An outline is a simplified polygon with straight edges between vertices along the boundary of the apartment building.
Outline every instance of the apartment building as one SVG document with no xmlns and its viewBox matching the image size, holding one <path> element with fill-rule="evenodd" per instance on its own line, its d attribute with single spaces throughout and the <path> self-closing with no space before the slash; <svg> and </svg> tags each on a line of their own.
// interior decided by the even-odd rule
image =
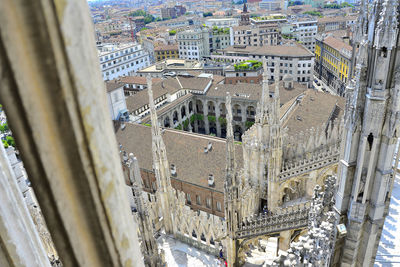
<svg viewBox="0 0 400 267">
<path fill-rule="evenodd" d="M 100 63 L 100 67 L 102 72 L 103 80 L 112 80 L 119 77 L 124 76 L 133 75 L 137 71 L 146 67 L 150 65 L 149 56 L 147 52 L 142 48 L 140 44 L 134 43 L 128 43 L 119 45 L 109 44 L 98 47 L 98 51 Z"/>
<path fill-rule="evenodd" d="M 269 70 L 269 79 L 274 80 L 278 73 L 275 72 L 277 66 L 279 66 L 279 75 L 281 80 L 284 75 L 292 76 L 293 80 L 310 87 L 312 86 L 314 63 L 314 54 L 302 45 L 294 42 L 290 42 L 284 45 L 272 46 L 255 46 L 235 45 L 218 51 L 218 54 L 211 55 L 212 60 L 236 63 L 249 60 L 258 60 L 267 59 L 267 62 Z"/>
<path fill-rule="evenodd" d="M 283 0 L 261 0 L 263 1 L 259 2 L 259 7 L 260 9 L 264 9 L 270 11 L 275 11 L 282 10 L 284 9 L 285 1 Z"/>
<path fill-rule="evenodd" d="M 161 16 L 163 19 L 170 18 L 176 18 L 185 14 L 186 12 L 186 8 L 183 6 L 180 5 L 178 6 L 163 8 L 161 8 Z"/>
<path fill-rule="evenodd" d="M 260 26 L 252 25 L 245 25 L 241 26 L 233 27 L 233 33 L 234 31 L 233 39 L 234 45 L 243 45 L 256 46 L 273 45 L 277 45 L 281 43 L 281 34 L 280 27 L 276 24 L 267 24 L 265 25 L 258 25 Z"/>
<path fill-rule="evenodd" d="M 329 87 L 340 95 L 344 95 L 345 86 L 349 79 L 351 65 L 352 51 L 352 46 L 340 39 L 331 35 L 324 36 L 320 35 L 316 37 L 315 62 L 315 75 L 320 79 L 326 83 Z"/>
<path fill-rule="evenodd" d="M 198 28 L 184 31 L 177 33 L 177 43 L 179 46 L 179 58 L 184 59 L 192 59 L 199 60 L 210 57 L 210 54 L 219 49 L 223 49 L 231 45 L 232 45 L 232 41 L 231 34 L 229 28 Z"/>
<path fill-rule="evenodd" d="M 237 18 L 232 17 L 224 18 L 226 17 L 220 18 L 214 18 L 212 17 L 205 20 L 204 23 L 207 27 L 211 27 L 215 26 L 224 28 L 226 27 L 230 27 L 237 26 L 239 23 L 239 19 Z"/>
<path fill-rule="evenodd" d="M 179 46 L 179 57 L 182 59 L 191 59 L 200 60 L 205 56 L 209 56 L 210 52 L 209 47 L 209 31 L 206 29 L 191 29 L 193 30 L 188 30 L 177 33 L 177 42 Z"/>
<path fill-rule="evenodd" d="M 161 61 L 167 59 L 178 59 L 179 57 L 179 52 L 178 45 L 160 45 L 154 49 L 155 57 L 156 57 L 156 61 Z"/>
<path fill-rule="evenodd" d="M 317 34 L 318 28 L 317 23 L 319 22 L 316 20 L 299 20 L 301 21 L 294 22 L 292 23 L 293 27 L 293 37 L 311 51 L 314 52 L 315 48 L 315 38 Z"/>
<path fill-rule="evenodd" d="M 354 25 L 357 19 L 357 16 L 336 16 L 334 17 L 327 17 L 319 18 L 318 21 L 318 33 L 322 33 L 330 31 L 340 30 L 344 30 L 349 26 Z"/>
</svg>

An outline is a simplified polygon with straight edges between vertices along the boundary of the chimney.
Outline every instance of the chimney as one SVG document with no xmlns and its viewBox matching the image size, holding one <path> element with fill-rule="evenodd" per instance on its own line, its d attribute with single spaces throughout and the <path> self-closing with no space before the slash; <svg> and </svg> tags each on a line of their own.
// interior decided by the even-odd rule
<svg viewBox="0 0 400 267">
<path fill-rule="evenodd" d="M 209 174 L 208 180 L 208 184 L 210 187 L 214 187 L 215 185 L 214 177 L 213 174 Z"/>
</svg>

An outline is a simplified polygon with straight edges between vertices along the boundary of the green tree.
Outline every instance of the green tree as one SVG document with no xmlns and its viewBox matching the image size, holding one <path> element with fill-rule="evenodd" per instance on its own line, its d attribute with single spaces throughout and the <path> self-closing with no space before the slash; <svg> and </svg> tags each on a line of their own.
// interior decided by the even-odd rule
<svg viewBox="0 0 400 267">
<path fill-rule="evenodd" d="M 6 140 L 8 144 L 9 145 L 10 145 L 14 147 L 15 147 L 15 142 L 13 137 L 12 136 L 8 136 L 7 135 Z"/>
<path fill-rule="evenodd" d="M 208 115 L 208 121 L 211 122 L 216 122 L 216 117 L 211 115 Z"/>
<path fill-rule="evenodd" d="M 9 145 L 6 140 L 2 140 L 3 145 L 6 149 L 7 147 L 8 149 Z"/>
<path fill-rule="evenodd" d="M 322 13 L 317 11 L 307 11 L 302 14 L 308 14 L 308 15 L 321 17 L 322 15 Z"/>
<path fill-rule="evenodd" d="M 204 117 L 203 115 L 199 114 L 193 114 L 190 119 L 190 122 L 193 123 L 195 121 L 203 121 Z"/>
<path fill-rule="evenodd" d="M 149 15 L 143 10 L 136 10 L 136 11 L 129 13 L 129 16 L 135 17 L 140 16 L 144 16 Z"/>
<path fill-rule="evenodd" d="M 255 123 L 251 121 L 250 121 L 246 121 L 245 124 L 246 128 L 248 129 Z"/>
<path fill-rule="evenodd" d="M 176 35 L 176 30 L 170 30 L 169 33 L 170 36 L 172 36 Z"/>
<path fill-rule="evenodd" d="M 220 123 L 223 127 L 224 124 L 225 126 L 227 122 L 226 120 L 227 119 L 223 117 L 219 117 L 218 119 Z"/>
<path fill-rule="evenodd" d="M 183 123 L 183 128 L 184 130 L 188 130 L 189 123 L 189 119 L 186 119 Z"/>
</svg>

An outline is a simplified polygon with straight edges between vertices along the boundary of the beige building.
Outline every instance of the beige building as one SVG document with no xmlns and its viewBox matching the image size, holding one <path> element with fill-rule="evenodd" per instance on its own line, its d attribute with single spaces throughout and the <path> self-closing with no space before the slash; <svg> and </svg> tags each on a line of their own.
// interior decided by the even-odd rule
<svg viewBox="0 0 400 267">
<path fill-rule="evenodd" d="M 355 24 L 357 17 L 355 16 L 330 16 L 332 17 L 327 17 L 319 18 L 318 21 L 318 33 L 322 33 L 330 31 L 340 30 L 344 30 L 348 27 Z"/>
<path fill-rule="evenodd" d="M 258 26 L 254 25 L 246 25 L 234 27 L 233 26 L 234 45 L 243 45 L 256 46 L 273 45 L 277 45 L 281 43 L 281 36 L 280 27 L 276 24 L 269 24 L 263 25 Z"/>
<path fill-rule="evenodd" d="M 212 59 L 219 61 L 236 63 L 248 60 L 258 60 L 267 59 L 267 61 L 269 72 L 269 79 L 275 80 L 275 77 L 280 76 L 281 80 L 284 75 L 291 75 L 297 82 L 311 86 L 313 78 L 314 58 L 314 54 L 303 46 L 293 42 L 291 42 L 285 45 L 273 46 L 255 46 L 235 45 L 219 51 L 219 53 L 211 56 Z M 279 74 L 275 72 L 278 63 L 279 69 Z"/>
</svg>

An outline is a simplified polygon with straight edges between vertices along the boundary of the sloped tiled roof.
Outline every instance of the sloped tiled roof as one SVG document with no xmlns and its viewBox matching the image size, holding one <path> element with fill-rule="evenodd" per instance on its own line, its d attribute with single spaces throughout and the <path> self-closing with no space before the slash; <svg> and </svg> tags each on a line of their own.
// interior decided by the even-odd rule
<svg viewBox="0 0 400 267">
<path fill-rule="evenodd" d="M 176 179 L 208 188 L 208 175 L 213 173 L 215 181 L 215 190 L 222 192 L 225 178 L 226 158 L 226 143 L 225 139 L 170 129 L 166 129 L 163 134 L 163 138 L 166 148 L 169 164 L 176 165 L 177 175 Z M 151 128 L 143 125 L 131 124 L 127 124 L 124 130 L 118 129 L 116 133 L 117 141 L 121 144 L 127 153 L 133 153 L 137 158 L 141 169 L 152 170 L 152 153 Z M 242 149 L 241 145 L 235 145 L 235 152 L 237 165 L 240 169 L 243 165 Z M 204 149 L 210 141 L 212 144 L 212 151 L 204 154 Z"/>
</svg>

